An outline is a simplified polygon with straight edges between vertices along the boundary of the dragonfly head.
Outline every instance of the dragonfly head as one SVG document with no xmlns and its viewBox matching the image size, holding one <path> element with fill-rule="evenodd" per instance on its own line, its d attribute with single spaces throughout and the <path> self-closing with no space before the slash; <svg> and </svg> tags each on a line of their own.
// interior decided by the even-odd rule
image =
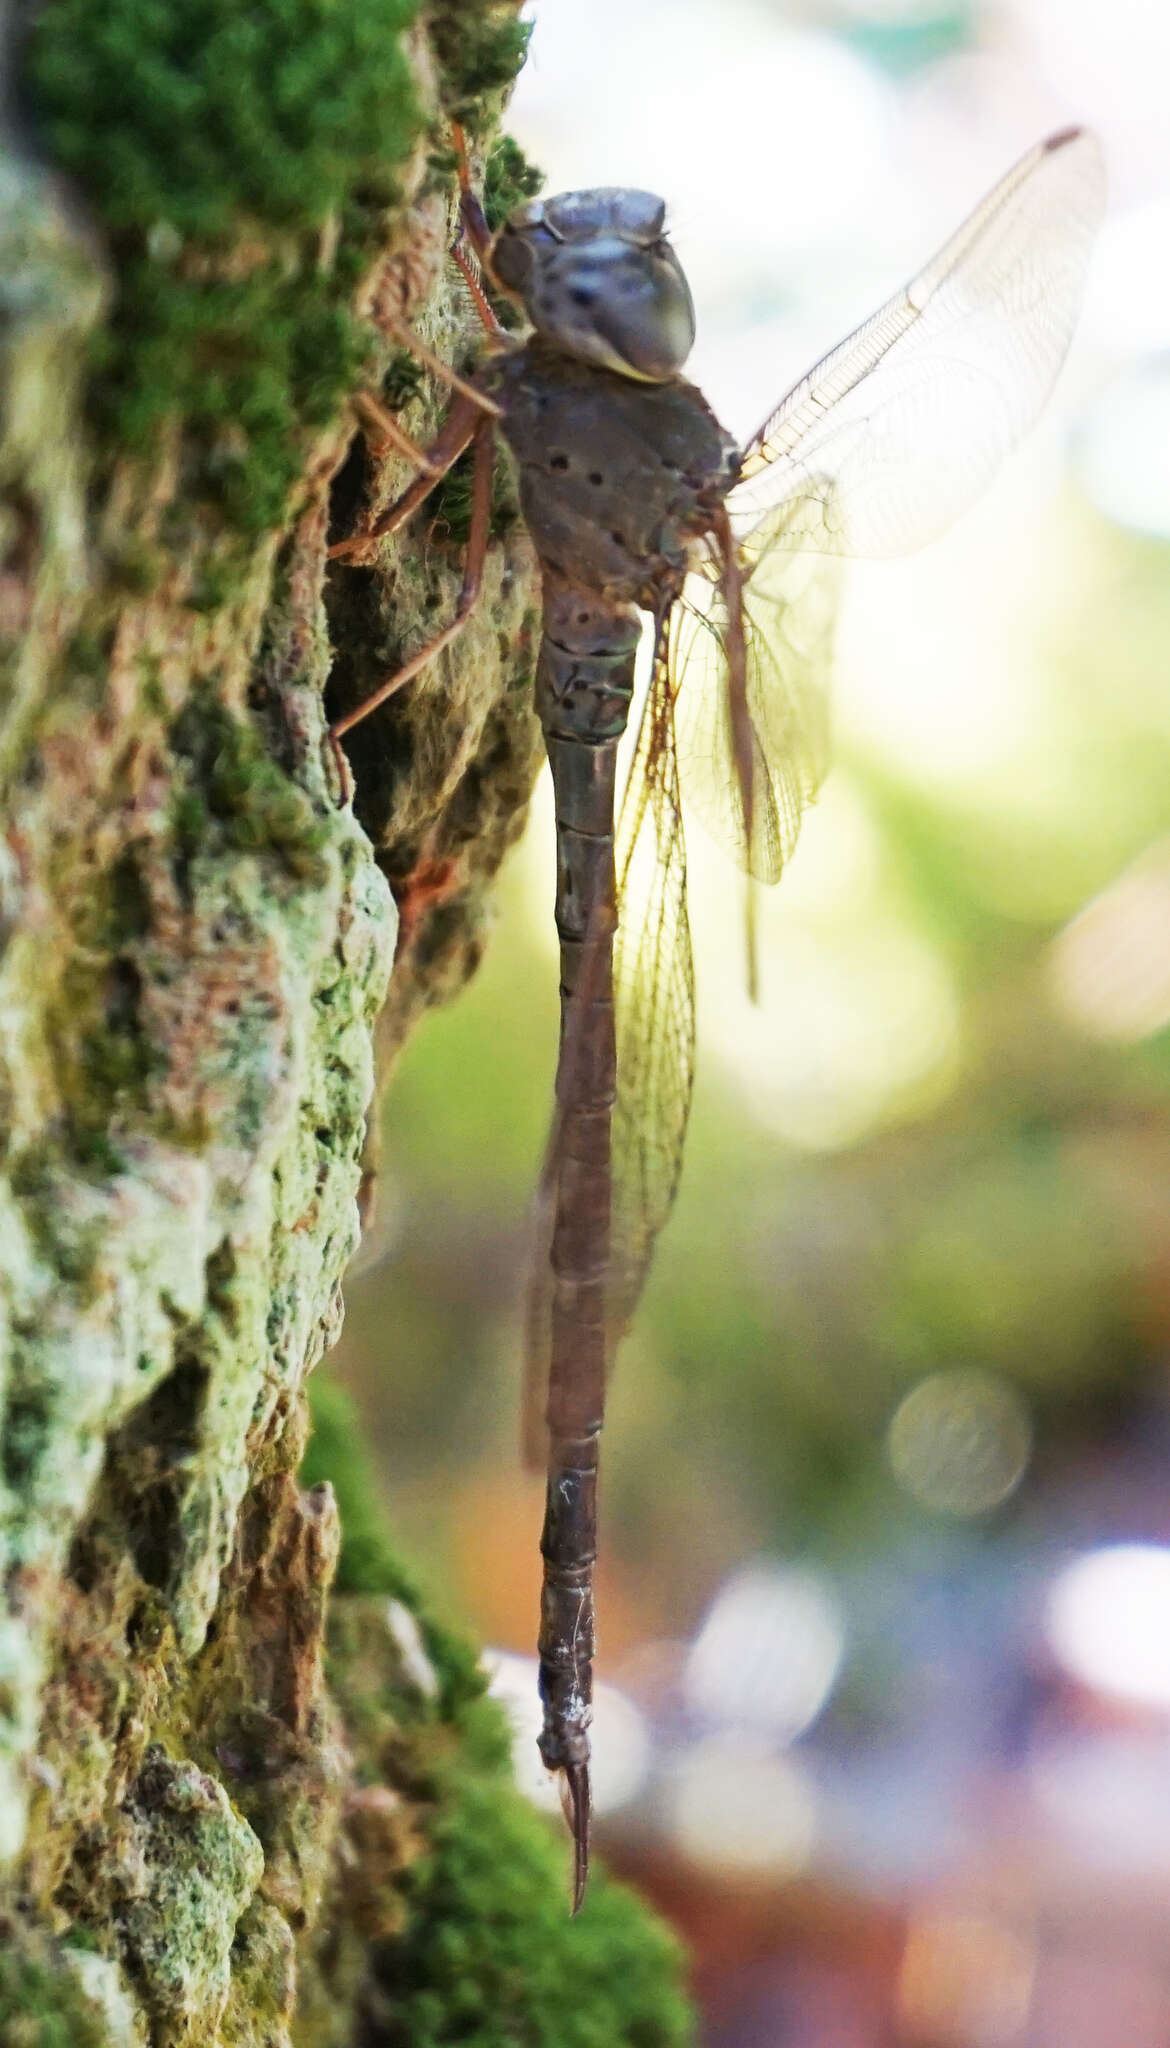
<svg viewBox="0 0 1170 2048">
<path fill-rule="evenodd" d="M 695 337 L 695 316 L 690 292 L 679 261 L 663 232 L 666 205 L 652 194 L 625 188 L 600 188 L 531 201 L 508 219 L 497 237 L 490 260 L 500 283 L 521 301 L 537 333 L 568 354 L 639 379 L 664 383 L 676 375 L 689 353 Z"/>
</svg>

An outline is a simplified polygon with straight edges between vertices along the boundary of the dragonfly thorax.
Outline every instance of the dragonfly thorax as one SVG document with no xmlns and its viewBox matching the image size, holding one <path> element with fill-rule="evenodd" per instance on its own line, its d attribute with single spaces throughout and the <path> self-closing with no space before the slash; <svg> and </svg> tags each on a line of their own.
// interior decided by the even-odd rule
<svg viewBox="0 0 1170 2048">
<path fill-rule="evenodd" d="M 572 356 L 642 380 L 665 383 L 677 374 L 690 351 L 695 335 L 695 316 L 689 288 L 675 252 L 663 233 L 665 202 L 649 193 L 625 188 L 600 188 L 530 202 L 508 220 L 493 246 L 492 265 L 501 284 L 520 299 L 535 329 L 544 339 Z"/>
</svg>

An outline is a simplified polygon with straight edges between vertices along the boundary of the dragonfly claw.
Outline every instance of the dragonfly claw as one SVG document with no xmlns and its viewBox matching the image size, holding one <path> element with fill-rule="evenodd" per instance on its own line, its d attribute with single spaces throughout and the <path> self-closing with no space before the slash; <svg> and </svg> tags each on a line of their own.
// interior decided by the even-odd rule
<svg viewBox="0 0 1170 2048">
<path fill-rule="evenodd" d="M 575 1917 L 583 1902 L 589 1874 L 591 1803 L 590 1779 L 588 1762 L 564 1765 L 566 1815 L 574 1841 L 574 1874 L 572 1912 Z"/>
</svg>

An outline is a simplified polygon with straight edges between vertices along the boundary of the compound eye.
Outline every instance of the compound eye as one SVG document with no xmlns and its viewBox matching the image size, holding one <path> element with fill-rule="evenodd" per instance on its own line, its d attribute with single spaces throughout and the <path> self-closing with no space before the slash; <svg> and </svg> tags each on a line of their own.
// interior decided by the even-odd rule
<svg viewBox="0 0 1170 2048">
<path fill-rule="evenodd" d="M 627 267 L 615 283 L 616 289 L 599 303 L 595 316 L 597 332 L 632 373 L 653 380 L 669 378 L 679 372 L 695 340 L 695 315 L 690 293 L 677 260 L 667 244 L 665 261 L 648 251 L 644 264 Z"/>
<path fill-rule="evenodd" d="M 532 275 L 535 255 L 529 241 L 523 233 L 517 232 L 507 223 L 497 236 L 490 255 L 491 270 L 505 289 L 523 295 L 526 291 Z"/>
</svg>

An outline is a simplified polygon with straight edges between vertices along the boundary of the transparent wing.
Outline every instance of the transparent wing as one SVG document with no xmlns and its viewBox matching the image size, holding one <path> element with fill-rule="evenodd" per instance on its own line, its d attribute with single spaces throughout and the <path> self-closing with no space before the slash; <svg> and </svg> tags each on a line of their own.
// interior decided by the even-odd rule
<svg viewBox="0 0 1170 2048">
<path fill-rule="evenodd" d="M 792 553 L 787 521 L 802 514 L 793 504 L 774 511 L 740 549 L 747 698 L 751 730 L 752 814 L 749 843 L 735 754 L 727 676 L 727 599 L 715 572 L 691 575 L 671 621 L 670 665 L 674 682 L 681 779 L 684 798 L 707 829 L 756 880 L 775 883 L 794 848 L 803 812 L 817 792 L 829 763 L 828 695 L 841 565 L 826 555 Z"/>
<path fill-rule="evenodd" d="M 736 531 L 742 534 L 784 504 L 783 545 L 844 554 L 888 556 L 906 552 L 935 537 L 975 499 L 1002 460 L 1035 420 L 1055 380 L 1075 325 L 1092 241 L 1104 204 L 1104 175 L 1096 138 L 1072 128 L 1042 142 L 1014 166 L 917 277 L 812 369 L 778 406 L 746 448 L 740 480 L 727 500 Z"/>
<path fill-rule="evenodd" d="M 617 1052 L 617 1096 L 613 1120 L 613 1170 L 611 1319 L 615 1342 L 630 1321 L 643 1286 L 657 1236 L 668 1219 L 678 1186 L 693 1085 L 695 1021 L 693 967 L 686 903 L 686 870 L 674 727 L 669 628 L 659 635 L 651 684 L 620 816 L 616 850 L 619 914 L 614 967 Z"/>
<path fill-rule="evenodd" d="M 1037 146 L 1014 167 L 919 275 L 802 379 L 750 442 L 727 507 L 740 542 L 747 702 L 751 728 L 751 825 L 745 822 L 742 777 L 736 768 L 727 688 L 727 604 L 715 564 L 690 578 L 671 626 L 683 792 L 698 817 L 756 879 L 774 883 L 794 848 L 802 815 L 826 772 L 828 736 L 827 696 L 838 585 L 833 555 L 897 555 L 938 535 L 976 496 L 1040 411 L 1068 348 L 1103 199 L 1103 172 L 1096 138 L 1072 129 Z"/>
</svg>

